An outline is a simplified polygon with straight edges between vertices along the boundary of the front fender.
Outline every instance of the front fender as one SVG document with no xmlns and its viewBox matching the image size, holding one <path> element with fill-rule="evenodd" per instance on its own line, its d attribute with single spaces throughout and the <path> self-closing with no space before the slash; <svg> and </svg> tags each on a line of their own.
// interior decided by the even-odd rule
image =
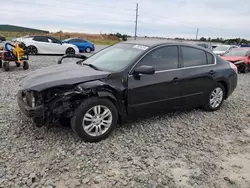
<svg viewBox="0 0 250 188">
<path fill-rule="evenodd" d="M 83 95 L 91 96 L 92 95 L 97 95 L 98 97 L 102 97 L 109 98 L 116 106 L 119 113 L 122 117 L 126 116 L 127 112 L 125 107 L 122 91 L 118 91 L 111 86 L 104 82 L 99 80 L 95 80 L 97 81 L 92 81 L 84 83 L 78 85 L 77 88 Z"/>
</svg>

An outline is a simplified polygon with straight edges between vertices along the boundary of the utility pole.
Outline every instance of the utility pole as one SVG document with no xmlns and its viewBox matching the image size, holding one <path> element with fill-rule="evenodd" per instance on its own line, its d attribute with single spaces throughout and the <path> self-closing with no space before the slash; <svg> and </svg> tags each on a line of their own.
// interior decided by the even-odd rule
<svg viewBox="0 0 250 188">
<path fill-rule="evenodd" d="M 137 29 L 138 15 L 139 17 L 138 12 L 138 2 L 136 5 L 136 14 L 135 27 L 135 34 L 134 38 L 136 41 L 137 33 Z"/>
<path fill-rule="evenodd" d="M 199 28 L 198 30 L 197 28 L 196 37 L 196 41 L 198 38 Z"/>
</svg>

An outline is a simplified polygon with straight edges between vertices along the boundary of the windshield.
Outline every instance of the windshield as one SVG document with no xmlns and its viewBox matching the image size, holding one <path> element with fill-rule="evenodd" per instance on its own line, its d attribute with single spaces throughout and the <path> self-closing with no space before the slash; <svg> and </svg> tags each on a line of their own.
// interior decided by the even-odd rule
<svg viewBox="0 0 250 188">
<path fill-rule="evenodd" d="M 129 65 L 132 61 L 145 51 L 148 47 L 146 46 L 137 45 L 133 44 L 116 44 L 101 51 L 92 56 L 91 56 L 86 60 L 82 63 L 87 64 L 91 64 L 101 70 L 106 70 L 114 72 L 119 71 L 123 69 Z"/>
<path fill-rule="evenodd" d="M 218 46 L 214 48 L 214 51 L 224 51 L 228 50 L 229 46 Z"/>
<path fill-rule="evenodd" d="M 248 51 L 249 50 L 241 50 L 237 49 L 239 50 L 231 50 L 225 54 L 223 55 L 226 56 L 246 56 Z"/>
</svg>

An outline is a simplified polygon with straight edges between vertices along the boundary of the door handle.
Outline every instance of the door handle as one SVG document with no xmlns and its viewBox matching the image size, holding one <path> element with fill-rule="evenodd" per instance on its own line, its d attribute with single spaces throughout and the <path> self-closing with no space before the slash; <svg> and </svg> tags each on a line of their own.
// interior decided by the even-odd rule
<svg viewBox="0 0 250 188">
<path fill-rule="evenodd" d="M 176 77 L 174 78 L 173 78 L 171 82 L 176 83 L 180 80 L 178 79 L 180 78 Z"/>
<path fill-rule="evenodd" d="M 210 70 L 209 73 L 211 75 L 215 74 L 215 71 L 214 70 Z"/>
</svg>

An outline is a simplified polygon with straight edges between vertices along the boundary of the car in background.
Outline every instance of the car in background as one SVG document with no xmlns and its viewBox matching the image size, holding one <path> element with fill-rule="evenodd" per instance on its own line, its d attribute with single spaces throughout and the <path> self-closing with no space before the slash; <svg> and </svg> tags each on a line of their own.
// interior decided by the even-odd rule
<svg viewBox="0 0 250 188">
<path fill-rule="evenodd" d="M 237 48 L 237 46 L 233 45 L 220 45 L 216 47 L 213 49 L 213 52 L 217 55 L 222 55 L 228 51 L 229 51 L 234 48 Z"/>
<path fill-rule="evenodd" d="M 218 110 L 226 99 L 232 94 L 236 87 L 238 78 L 236 66 L 224 60 L 210 51 L 200 47 L 190 44 L 156 41 L 135 40 L 119 43 L 106 48 L 94 54 L 88 58 L 76 62 L 74 61 L 55 65 L 44 68 L 31 73 L 21 80 L 20 89 L 17 96 L 18 105 L 21 111 L 27 116 L 33 119 L 34 123 L 40 126 L 55 123 L 61 119 L 66 118 L 70 121 L 71 127 L 78 136 L 84 140 L 90 142 L 96 142 L 104 139 L 109 136 L 116 126 L 119 121 L 122 122 L 130 117 L 141 115 L 156 113 L 160 111 L 171 110 L 184 109 L 188 107 L 202 107 L 208 111 L 214 111 Z M 82 57 L 79 53 L 77 56 Z"/>
<path fill-rule="evenodd" d="M 5 37 L 0 35 L 0 42 L 6 41 L 6 38 Z"/>
<path fill-rule="evenodd" d="M 32 55 L 41 54 L 77 54 L 79 53 L 79 49 L 74 45 L 66 43 L 63 43 L 59 40 L 53 37 L 47 36 L 34 35 L 30 36 L 27 36 L 15 39 L 11 41 L 15 41 L 22 42 L 27 46 L 27 49 L 28 53 Z"/>
<path fill-rule="evenodd" d="M 249 72 L 250 68 L 250 48 L 246 48 L 246 47 L 244 48 L 234 48 L 224 54 L 224 55 L 220 57 L 230 62 L 237 66 L 238 70 L 242 73 L 246 73 Z"/>
<path fill-rule="evenodd" d="M 89 41 L 86 40 L 82 38 L 69 38 L 62 41 L 64 43 L 72 44 L 78 47 L 78 48 L 81 54 L 82 53 L 84 52 L 89 53 L 95 51 L 95 47 L 94 44 Z"/>
</svg>

